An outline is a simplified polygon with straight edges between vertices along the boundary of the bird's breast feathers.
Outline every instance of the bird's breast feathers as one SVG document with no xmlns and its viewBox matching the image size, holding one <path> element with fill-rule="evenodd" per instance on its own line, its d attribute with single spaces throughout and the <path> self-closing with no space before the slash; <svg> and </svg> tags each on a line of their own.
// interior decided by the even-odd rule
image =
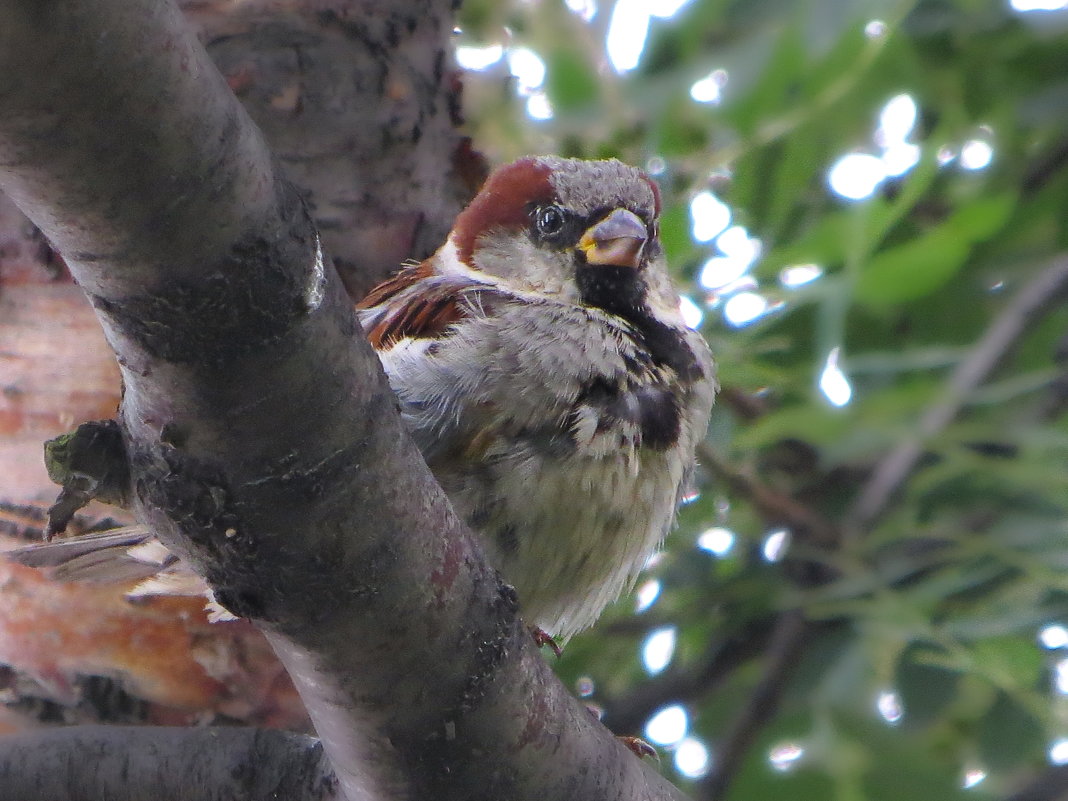
<svg viewBox="0 0 1068 801">
<path fill-rule="evenodd" d="M 361 320 L 376 346 L 409 428 L 458 513 L 481 535 L 493 562 L 518 590 L 525 619 L 564 639 L 592 623 L 602 608 L 630 585 L 647 556 L 670 528 L 679 496 L 691 468 L 697 439 L 703 435 L 714 390 L 711 358 L 701 337 L 685 328 L 657 332 L 657 347 L 674 351 L 664 358 L 633 325 L 599 310 L 516 292 L 467 276 L 417 275 L 415 267 L 393 294 L 361 309 Z M 410 314 L 399 310 L 414 307 L 432 311 Z M 420 319 L 436 322 L 421 329 L 413 324 Z"/>
</svg>

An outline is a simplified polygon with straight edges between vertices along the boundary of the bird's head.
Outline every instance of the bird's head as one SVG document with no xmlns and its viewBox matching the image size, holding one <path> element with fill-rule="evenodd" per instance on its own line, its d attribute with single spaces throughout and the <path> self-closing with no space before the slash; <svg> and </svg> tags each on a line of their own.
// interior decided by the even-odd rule
<svg viewBox="0 0 1068 801">
<path fill-rule="evenodd" d="M 659 192 L 652 180 L 641 171 L 614 160 L 591 161 L 545 156 L 522 158 L 493 172 L 473 201 L 458 217 L 447 245 L 466 268 L 490 276 L 508 286 L 599 309 L 627 318 L 643 313 L 674 322 L 678 318 L 677 296 L 671 285 L 658 235 Z"/>
</svg>

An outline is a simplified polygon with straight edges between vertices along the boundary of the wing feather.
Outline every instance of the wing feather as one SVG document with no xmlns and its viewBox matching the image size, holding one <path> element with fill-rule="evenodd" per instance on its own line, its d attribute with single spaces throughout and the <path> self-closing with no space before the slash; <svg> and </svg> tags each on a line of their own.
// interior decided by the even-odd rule
<svg viewBox="0 0 1068 801">
<path fill-rule="evenodd" d="M 31 567 L 44 569 L 51 578 L 61 581 L 79 581 L 117 583 L 144 579 L 173 564 L 178 559 L 164 549 L 161 557 L 159 549 L 150 549 L 149 544 L 156 541 L 144 526 L 129 526 L 98 533 L 81 535 L 67 539 L 32 545 L 4 552 L 3 556 L 11 561 Z M 152 558 L 144 558 L 149 553 L 153 554 Z"/>
<path fill-rule="evenodd" d="M 427 261 L 419 265 L 406 268 L 373 289 L 357 306 L 365 332 L 373 347 L 380 351 L 388 349 L 404 339 L 432 339 L 442 337 L 453 324 L 467 316 L 471 309 L 469 298 L 480 290 L 489 289 L 487 285 L 469 276 L 458 274 L 434 274 Z"/>
</svg>

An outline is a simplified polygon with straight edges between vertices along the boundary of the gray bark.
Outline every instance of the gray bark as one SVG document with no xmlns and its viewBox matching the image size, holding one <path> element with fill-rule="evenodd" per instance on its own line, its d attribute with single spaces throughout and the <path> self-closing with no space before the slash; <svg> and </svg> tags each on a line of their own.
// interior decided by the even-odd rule
<svg viewBox="0 0 1068 801">
<path fill-rule="evenodd" d="M 234 727 L 190 729 L 110 726 L 78 726 L 45 730 L 4 738 L 0 756 L 0 789 L 4 798 L 26 801 L 141 801 L 188 801 L 194 797 L 201 801 L 262 801 L 283 798 L 289 801 L 333 801 L 340 798 L 336 782 L 317 739 L 293 733 Z"/>
</svg>

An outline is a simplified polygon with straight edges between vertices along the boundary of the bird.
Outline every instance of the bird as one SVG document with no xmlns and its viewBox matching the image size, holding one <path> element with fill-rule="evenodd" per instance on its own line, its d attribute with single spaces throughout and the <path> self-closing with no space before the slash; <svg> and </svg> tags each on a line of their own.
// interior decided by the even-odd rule
<svg viewBox="0 0 1068 801">
<path fill-rule="evenodd" d="M 607 606 L 635 584 L 638 574 L 671 529 L 694 470 L 696 445 L 704 438 L 717 387 L 714 361 L 704 337 L 685 324 L 659 236 L 660 192 L 647 174 L 619 161 L 526 156 L 496 169 L 457 219 L 443 245 L 425 261 L 407 264 L 355 304 L 355 315 L 380 359 L 407 429 L 456 512 L 479 537 L 489 562 L 517 592 L 520 614 L 532 630 L 560 643 L 591 626 Z M 142 578 L 133 594 L 189 593 L 191 573 L 144 530 L 128 528 L 20 549 L 23 563 L 50 567 L 67 579 Z"/>
</svg>

